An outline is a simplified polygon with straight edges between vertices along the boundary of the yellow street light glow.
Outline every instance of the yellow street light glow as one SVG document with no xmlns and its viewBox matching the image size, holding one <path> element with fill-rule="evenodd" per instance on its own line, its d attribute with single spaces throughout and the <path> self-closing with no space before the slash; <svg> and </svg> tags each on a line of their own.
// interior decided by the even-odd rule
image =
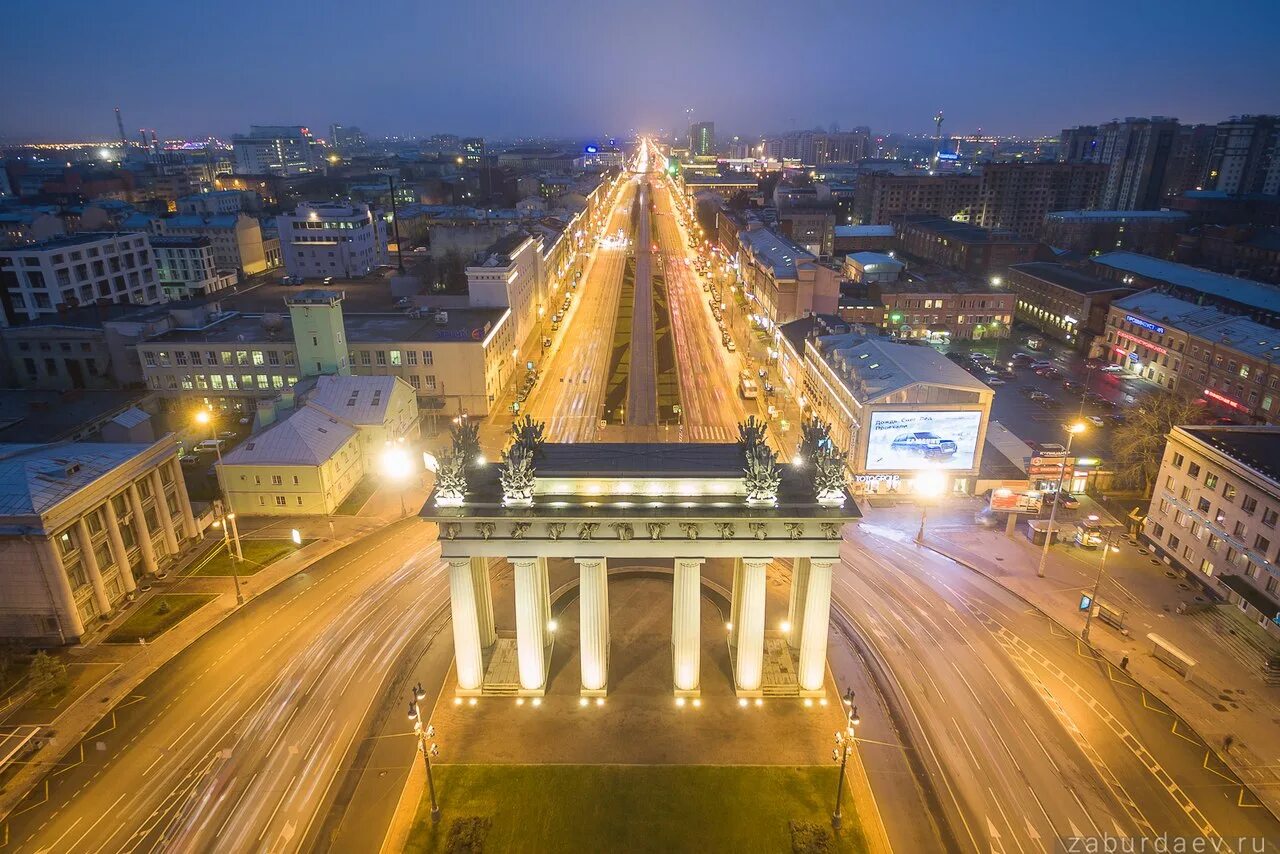
<svg viewBox="0 0 1280 854">
<path fill-rule="evenodd" d="M 578 704 L 582 707 L 587 707 L 589 702 L 587 697 L 581 697 Z"/>
<path fill-rule="evenodd" d="M 678 697 L 675 702 L 677 707 L 684 707 L 686 704 L 686 699 L 683 697 Z"/>
<path fill-rule="evenodd" d="M 916 476 L 914 483 L 914 491 L 919 496 L 928 498 L 940 496 L 945 488 L 945 477 L 941 471 L 936 469 L 927 469 Z"/>
<path fill-rule="evenodd" d="M 1082 422 L 1077 422 L 1072 424 L 1068 428 L 1068 433 L 1077 434 L 1084 432 L 1088 427 Z"/>
<path fill-rule="evenodd" d="M 784 633 L 789 633 L 791 630 L 791 624 L 789 620 L 783 620 L 780 625 L 780 630 Z"/>
<path fill-rule="evenodd" d="M 383 474 L 391 479 L 400 480 L 407 478 L 412 472 L 412 463 L 409 455 L 401 446 L 389 446 L 382 453 L 380 463 Z"/>
<path fill-rule="evenodd" d="M 604 705 L 605 701 L 603 697 L 597 697 L 596 700 L 596 706 L 601 707 Z"/>
<path fill-rule="evenodd" d="M 532 705 L 535 707 L 539 707 L 543 700 L 539 697 L 534 697 L 532 700 Z"/>
<path fill-rule="evenodd" d="M 200 409 L 194 415 L 195 422 L 202 425 L 206 425 L 210 422 L 212 417 L 210 412 L 205 409 Z"/>
<path fill-rule="evenodd" d="M 744 708 L 748 706 L 748 700 L 745 698 L 739 698 L 738 702 L 739 706 Z"/>
</svg>

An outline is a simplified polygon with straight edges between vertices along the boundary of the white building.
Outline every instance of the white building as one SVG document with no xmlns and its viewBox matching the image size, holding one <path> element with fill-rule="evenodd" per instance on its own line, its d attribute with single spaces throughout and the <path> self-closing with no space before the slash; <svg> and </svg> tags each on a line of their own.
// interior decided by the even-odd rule
<svg viewBox="0 0 1280 854">
<path fill-rule="evenodd" d="M 212 241 L 206 237 L 184 236 L 154 237 L 151 242 L 155 254 L 159 278 L 165 293 L 170 299 L 179 300 L 194 296 L 203 296 L 234 286 L 239 279 L 236 270 L 219 270 L 215 263 Z"/>
<path fill-rule="evenodd" d="M 236 174 L 259 175 L 263 174 L 294 175 L 315 171 L 321 167 L 323 159 L 320 143 L 312 136 L 308 128 L 301 126 L 265 126 L 251 125 L 248 136 L 236 135 L 232 141 Z"/>
<path fill-rule="evenodd" d="M 382 454 L 389 446 L 400 446 L 411 459 L 416 459 L 419 427 L 416 391 L 407 383 L 394 376 L 323 375 L 316 378 L 314 388 L 302 394 L 303 404 L 293 409 L 293 391 L 258 404 L 256 432 L 224 457 L 218 474 L 233 511 L 245 515 L 332 515 L 363 477 L 378 468 Z"/>
<path fill-rule="evenodd" d="M 220 190 L 211 192 L 188 195 L 177 200 L 178 213 L 208 215 L 219 215 L 238 214 L 244 211 L 245 195 L 250 191 L 230 190 Z"/>
<path fill-rule="evenodd" d="M 484 254 L 484 259 L 480 264 L 466 267 L 471 306 L 476 307 L 510 308 L 515 325 L 514 336 L 517 347 L 522 346 L 539 322 L 539 313 L 548 318 L 560 307 L 546 305 L 542 266 L 541 241 L 522 231 L 517 231 L 498 239 Z"/>
<path fill-rule="evenodd" d="M 1162 560 L 1180 569 L 1232 603 L 1272 632 L 1280 633 L 1280 548 L 1280 468 L 1276 463 L 1276 451 L 1280 446 L 1280 427 L 1190 426 L 1176 427 L 1170 432 L 1142 536 Z"/>
<path fill-rule="evenodd" d="M 75 443 L 0 445 L 0 604 L 0 636 L 47 644 L 74 643 L 91 631 L 94 621 L 111 615 L 145 575 L 152 577 L 200 535 L 189 502 L 172 435 L 151 444 Z"/>
<path fill-rule="evenodd" d="M 368 274 L 379 266 L 389 263 L 387 228 L 384 217 L 364 204 L 300 203 L 294 214 L 284 214 L 277 217 L 284 266 L 290 275 L 315 278 L 336 277 L 350 279 Z"/>
<path fill-rule="evenodd" d="M 213 248 L 215 265 L 220 269 L 238 271 L 241 275 L 250 276 L 280 266 L 280 240 L 264 236 L 260 222 L 253 217 L 241 213 L 210 216 L 195 214 L 183 214 L 155 221 L 154 229 L 159 233 L 168 236 L 202 236 L 210 239 Z"/>
<path fill-rule="evenodd" d="M 31 319 L 58 312 L 59 306 L 90 305 L 101 299 L 116 303 L 152 304 L 165 301 L 166 297 L 160 286 L 154 255 L 147 235 L 139 233 L 114 234 L 100 233 L 80 233 L 36 244 L 0 250 L 0 280 L 10 293 L 15 314 Z M 6 326 L 16 318 L 0 318 Z"/>
</svg>

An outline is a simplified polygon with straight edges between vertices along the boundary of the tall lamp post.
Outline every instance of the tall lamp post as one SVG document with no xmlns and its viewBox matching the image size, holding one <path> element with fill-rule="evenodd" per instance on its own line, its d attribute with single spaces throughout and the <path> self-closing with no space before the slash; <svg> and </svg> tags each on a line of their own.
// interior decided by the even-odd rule
<svg viewBox="0 0 1280 854">
<path fill-rule="evenodd" d="M 1073 440 L 1076 435 L 1083 432 L 1087 428 L 1083 422 L 1077 422 L 1072 424 L 1067 428 L 1068 436 L 1065 452 L 1058 476 L 1056 489 L 1053 495 L 1049 519 L 1049 523 L 1037 571 L 1037 577 L 1044 577 L 1049 547 L 1053 534 L 1057 508 L 1067 465 Z"/>
<path fill-rule="evenodd" d="M 833 760 L 839 762 L 840 770 L 834 808 L 831 819 L 833 828 L 838 830 L 842 823 L 841 803 L 844 789 L 847 761 L 856 746 L 855 729 L 860 722 L 857 709 L 853 702 L 855 692 L 851 686 L 846 693 L 843 699 L 846 709 L 846 724 L 844 730 L 836 732 L 834 740 L 836 746 L 833 752 Z"/>
<path fill-rule="evenodd" d="M 920 497 L 922 510 L 919 530 L 916 537 L 916 542 L 923 544 L 925 537 L 928 501 L 941 496 L 945 488 L 945 478 L 941 471 L 935 468 L 930 468 L 920 473 L 914 480 L 914 494 Z"/>
<path fill-rule="evenodd" d="M 1089 607 L 1086 613 L 1086 620 L 1081 636 L 1084 641 L 1089 641 L 1091 624 L 1094 611 L 1097 607 L 1097 598 L 1099 589 L 1104 576 L 1106 562 L 1108 554 L 1113 551 L 1118 552 L 1120 548 L 1113 544 L 1111 537 L 1108 533 L 1103 539 L 1103 552 L 1099 564 L 1098 570 L 1092 590 Z"/>
<path fill-rule="evenodd" d="M 440 812 L 434 782 L 431 758 L 439 755 L 438 745 L 432 741 L 428 747 L 428 740 L 434 738 L 435 734 L 434 726 L 428 724 L 424 727 L 421 716 L 419 704 L 425 696 L 425 691 L 419 681 L 412 690 L 408 710 L 408 717 L 412 722 L 427 775 L 431 804 L 431 816 L 433 824 L 440 821 Z"/>
<path fill-rule="evenodd" d="M 227 531 L 234 525 L 235 513 L 223 511 L 213 523 L 213 527 L 221 527 L 223 535 L 224 545 L 227 549 L 230 560 L 237 604 L 242 605 L 244 600 L 238 574 L 238 563 L 241 558 L 232 550 Z"/>
<path fill-rule="evenodd" d="M 235 514 L 226 495 L 220 475 L 220 468 L 222 464 L 221 443 L 216 434 L 216 421 L 210 409 L 204 408 L 196 411 L 194 418 L 196 424 L 209 427 L 210 437 L 213 441 L 219 470 L 215 472 L 219 498 L 215 503 L 219 518 L 212 524 L 222 528 L 224 542 L 230 558 L 237 605 L 244 605 L 244 599 L 238 576 L 238 563 L 244 559 Z"/>
</svg>

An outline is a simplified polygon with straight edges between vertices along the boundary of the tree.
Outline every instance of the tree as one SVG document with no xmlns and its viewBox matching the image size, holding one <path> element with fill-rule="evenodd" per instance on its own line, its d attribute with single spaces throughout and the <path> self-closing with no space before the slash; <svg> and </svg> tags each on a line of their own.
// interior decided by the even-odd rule
<svg viewBox="0 0 1280 854">
<path fill-rule="evenodd" d="M 66 687 L 69 682 L 69 678 L 66 666 L 60 659 L 49 655 L 43 651 L 39 651 L 33 658 L 30 665 L 29 676 L 32 686 L 38 691 L 49 693 Z"/>
<path fill-rule="evenodd" d="M 1115 464 L 1114 481 L 1118 486 L 1141 490 L 1143 496 L 1149 497 L 1152 493 L 1158 474 L 1168 434 L 1174 426 L 1205 423 L 1207 413 L 1204 405 L 1169 394 L 1158 393 L 1149 396 L 1125 412 L 1125 422 L 1117 426 L 1111 435 L 1112 453 Z"/>
</svg>

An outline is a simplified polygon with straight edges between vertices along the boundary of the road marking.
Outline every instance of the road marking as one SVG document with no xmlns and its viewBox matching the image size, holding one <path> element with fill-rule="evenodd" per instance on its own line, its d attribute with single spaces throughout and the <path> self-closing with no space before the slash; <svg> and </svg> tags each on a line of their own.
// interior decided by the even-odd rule
<svg viewBox="0 0 1280 854">
<path fill-rule="evenodd" d="M 235 814 L 244 798 L 246 797 L 259 773 L 255 772 L 229 812 L 226 818 L 215 834 L 215 838 L 219 837 L 222 832 Z M 232 783 L 235 782 L 233 777 Z"/>
<path fill-rule="evenodd" d="M 1175 718 L 1171 727 L 1170 732 L 1176 736 L 1198 747 L 1203 743 L 1198 738 L 1191 738 L 1184 735 L 1178 729 L 1181 722 L 1180 720 Z"/>
<path fill-rule="evenodd" d="M 57 850 L 58 843 L 79 824 L 83 817 L 76 819 L 67 829 L 54 840 L 51 846 L 45 847 L 38 849 L 39 854 L 53 850 Z"/>
<path fill-rule="evenodd" d="M 69 845 L 66 850 L 71 851 L 76 850 L 76 846 L 85 839 L 94 828 L 109 815 L 113 812 L 115 808 L 124 798 L 126 793 L 122 793 L 105 811 L 103 811 L 99 816 L 81 835 L 75 842 Z M 62 836 L 59 840 L 55 840 L 54 845 L 55 849 Z M 71 828 L 74 828 L 74 823 Z M 64 832 L 63 836 L 67 835 Z"/>
<path fill-rule="evenodd" d="M 1148 702 L 1148 694 L 1144 689 L 1141 697 L 1143 706 L 1150 711 L 1166 716 L 1173 717 L 1170 713 L 1154 706 Z"/>
</svg>

